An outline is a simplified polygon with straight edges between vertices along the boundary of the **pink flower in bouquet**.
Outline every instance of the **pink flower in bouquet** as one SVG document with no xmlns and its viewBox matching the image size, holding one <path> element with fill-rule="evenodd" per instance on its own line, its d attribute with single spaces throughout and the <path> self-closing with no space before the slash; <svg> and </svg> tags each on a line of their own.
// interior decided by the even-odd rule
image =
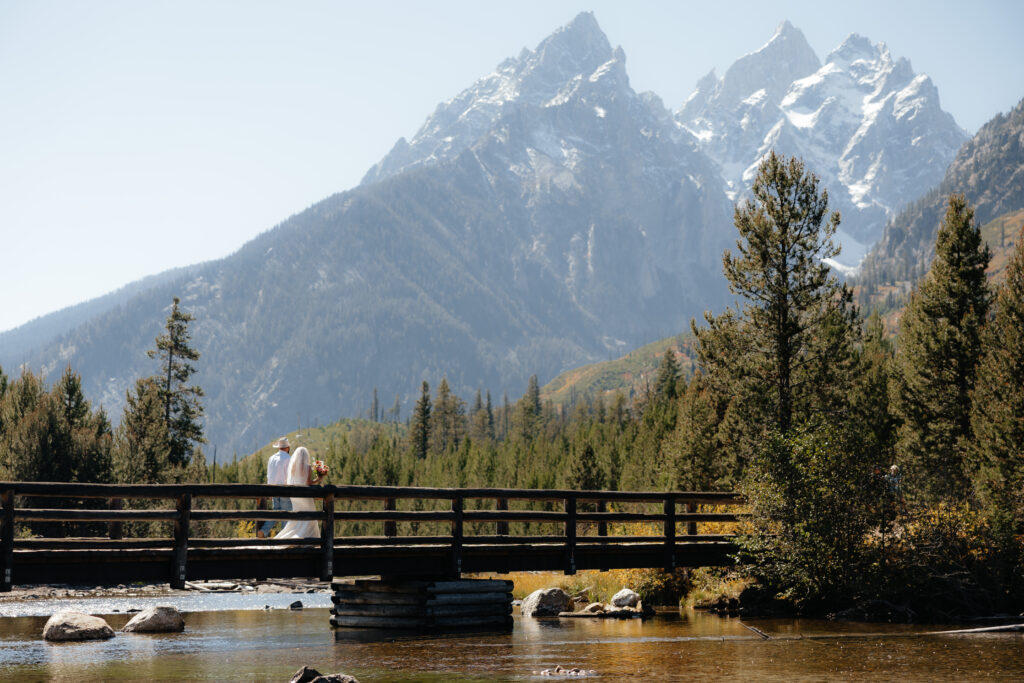
<svg viewBox="0 0 1024 683">
<path fill-rule="evenodd" d="M 326 476 L 329 472 L 329 467 L 321 460 L 314 460 L 311 466 L 314 473 L 318 478 L 322 478 Z"/>
</svg>

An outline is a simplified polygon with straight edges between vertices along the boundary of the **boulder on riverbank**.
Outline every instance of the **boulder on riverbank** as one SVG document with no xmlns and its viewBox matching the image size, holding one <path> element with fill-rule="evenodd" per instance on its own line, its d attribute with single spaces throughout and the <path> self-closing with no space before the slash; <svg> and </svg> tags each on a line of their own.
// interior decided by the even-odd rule
<svg viewBox="0 0 1024 683">
<path fill-rule="evenodd" d="M 359 683 L 356 678 L 346 674 L 341 673 L 329 674 L 321 674 L 316 670 L 308 666 L 304 666 L 290 679 L 289 683 Z"/>
<path fill-rule="evenodd" d="M 566 611 L 571 601 L 570 596 L 561 588 L 554 587 L 546 589 L 540 589 L 532 593 L 523 600 L 521 607 L 521 613 L 524 617 L 529 616 L 536 617 L 557 616 L 562 612 Z"/>
<path fill-rule="evenodd" d="M 634 591 L 628 588 L 623 588 L 611 598 L 611 604 L 615 607 L 627 607 L 631 608 L 636 606 L 640 601 L 640 596 Z"/>
<path fill-rule="evenodd" d="M 112 638 L 115 634 L 112 628 L 102 618 L 71 611 L 61 611 L 50 617 L 43 628 L 43 639 L 54 642 L 95 640 Z"/>
<path fill-rule="evenodd" d="M 183 631 L 185 626 L 183 616 L 175 607 L 163 605 L 150 607 L 137 614 L 121 629 L 125 632 L 147 633 L 178 632 Z"/>
</svg>

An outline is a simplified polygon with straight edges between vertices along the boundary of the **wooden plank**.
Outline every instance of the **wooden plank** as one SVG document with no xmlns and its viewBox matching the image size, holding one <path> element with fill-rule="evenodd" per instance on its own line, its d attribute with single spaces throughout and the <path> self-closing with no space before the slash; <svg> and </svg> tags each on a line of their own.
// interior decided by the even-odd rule
<svg viewBox="0 0 1024 683">
<path fill-rule="evenodd" d="M 665 520 L 664 530 L 665 540 L 665 556 L 664 571 L 671 574 L 675 569 L 675 547 L 676 525 L 676 501 L 670 497 L 665 500 L 664 506 Z"/>
<path fill-rule="evenodd" d="M 122 539 L 123 533 L 123 523 L 120 521 L 117 521 L 108 523 L 108 537 L 112 540 L 118 540 Z M 119 498 L 114 498 L 109 501 L 108 506 L 108 510 L 121 510 L 123 501 Z"/>
<path fill-rule="evenodd" d="M 565 529 L 565 562 L 564 573 L 567 575 L 576 575 L 575 555 L 577 524 L 577 501 L 575 496 L 570 496 L 565 499 L 565 510 L 566 514 Z"/>
<path fill-rule="evenodd" d="M 247 520 L 277 520 L 286 521 L 291 520 L 312 521 L 321 521 L 325 519 L 324 511 L 298 511 L 276 510 L 194 510 L 192 514 L 192 519 L 200 521 Z"/>
<path fill-rule="evenodd" d="M 395 520 L 390 519 L 384 522 L 384 535 L 387 537 L 392 537 L 397 536 L 397 525 Z M 392 512 L 396 510 L 396 501 L 394 497 L 385 498 L 384 510 Z"/>
<path fill-rule="evenodd" d="M 18 549 L 37 550 L 47 549 L 52 550 L 63 549 L 67 550 L 84 549 L 110 549 L 173 548 L 173 539 L 169 538 L 157 539 L 132 539 L 114 540 L 103 538 L 68 538 L 64 539 L 30 538 L 28 539 L 15 539 L 14 547 Z"/>
<path fill-rule="evenodd" d="M 687 514 L 683 516 L 688 520 L 689 520 L 687 526 L 687 535 L 697 535 L 697 521 L 715 521 L 706 519 L 700 520 L 696 519 L 698 506 L 696 502 L 687 502 Z"/>
<path fill-rule="evenodd" d="M 437 594 L 442 593 L 494 592 L 511 592 L 514 587 L 513 581 L 498 579 L 464 579 L 452 581 L 435 581 L 428 584 L 425 589 L 427 593 Z"/>
<path fill-rule="evenodd" d="M 334 606 L 330 612 L 334 615 L 340 617 L 412 617 L 421 618 L 426 616 L 425 606 L 417 604 L 395 604 L 341 603 Z"/>
<path fill-rule="evenodd" d="M 475 592 L 473 593 L 442 593 L 429 597 L 426 601 L 426 605 L 459 604 L 474 604 L 485 603 L 506 602 L 510 604 L 512 601 L 511 593 L 505 592 Z"/>
<path fill-rule="evenodd" d="M 87 510 L 65 509 L 39 509 L 19 508 L 14 511 L 15 520 L 21 521 L 115 522 L 122 521 L 174 521 L 177 517 L 177 512 L 173 510 Z"/>
<path fill-rule="evenodd" d="M 492 488 L 451 488 L 331 485 L 312 487 L 296 487 L 259 484 L 179 484 L 171 485 L 149 484 L 95 484 L 52 482 L 0 482 L 0 489 L 14 487 L 16 495 L 46 496 L 80 498 L 154 498 L 175 499 L 187 492 L 198 498 L 322 497 L 328 492 L 333 492 L 336 499 L 383 500 L 389 497 L 400 499 L 450 499 L 457 495 L 472 499 L 547 500 L 561 500 L 572 493 L 581 501 L 640 502 L 662 502 L 666 492 L 590 491 L 516 489 Z M 672 493 L 680 503 L 691 502 L 720 505 L 743 503 L 742 497 L 734 492 L 691 492 L 677 491 Z"/>
<path fill-rule="evenodd" d="M 425 596 L 421 594 L 403 593 L 365 592 L 336 590 L 332 598 L 333 604 L 412 604 L 423 605 L 425 601 Z"/>
<path fill-rule="evenodd" d="M 507 521 L 499 521 L 497 524 L 496 533 L 500 536 L 509 536 L 509 525 Z M 509 501 L 508 498 L 498 498 L 496 504 L 496 509 L 499 511 L 508 511 L 508 505 Z"/>
<path fill-rule="evenodd" d="M 452 540 L 451 544 L 452 554 L 452 574 L 457 577 L 461 575 L 462 569 L 463 515 L 463 497 L 457 496 L 452 499 L 452 511 L 453 515 L 452 530 Z"/>
<path fill-rule="evenodd" d="M 177 506 L 178 518 L 174 524 L 175 543 L 174 548 L 174 556 L 169 587 L 176 589 L 183 589 L 187 576 L 188 541 L 190 528 L 191 505 L 192 497 L 190 493 L 184 493 L 177 500 Z"/>
<path fill-rule="evenodd" d="M 0 493 L 0 502 L 2 502 L 2 525 L 0 525 L 0 592 L 9 592 L 12 588 L 14 560 L 14 542 L 15 528 L 14 515 L 15 509 L 14 490 L 10 488 Z"/>
<path fill-rule="evenodd" d="M 321 547 L 322 553 L 320 579 L 324 581 L 329 581 L 333 578 L 335 509 L 333 493 L 328 493 L 325 497 L 323 503 L 323 509 L 326 518 L 321 529 Z"/>
<path fill-rule="evenodd" d="M 378 580 L 356 580 L 349 582 L 333 581 L 332 590 L 356 590 L 370 592 L 395 593 L 425 593 L 425 588 L 432 582 L 428 581 L 417 581 L 391 582 L 385 583 Z"/>
</svg>

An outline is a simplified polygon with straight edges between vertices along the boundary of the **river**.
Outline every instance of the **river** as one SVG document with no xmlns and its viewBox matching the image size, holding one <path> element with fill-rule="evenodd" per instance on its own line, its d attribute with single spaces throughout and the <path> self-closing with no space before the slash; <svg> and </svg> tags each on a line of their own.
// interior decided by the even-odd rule
<svg viewBox="0 0 1024 683">
<path fill-rule="evenodd" d="M 328 594 L 207 595 L 166 598 L 132 598 L 0 604 L 0 680 L 7 681 L 177 681 L 184 680 L 287 681 L 304 663 L 324 672 L 347 672 L 362 681 L 501 681 L 554 680 L 538 673 L 557 665 L 594 670 L 589 680 L 713 681 L 726 679 L 767 681 L 878 680 L 923 681 L 1024 680 L 1024 636 L 1017 634 L 957 636 L 919 635 L 937 627 L 838 623 L 814 620 L 728 619 L 693 611 L 659 613 L 653 620 L 539 620 L 516 617 L 512 633 L 465 636 L 361 639 L 342 632 L 338 638 L 329 626 Z M 186 631 L 181 634 L 153 635 L 120 634 L 106 642 L 48 644 L 39 636 L 48 614 L 56 605 L 102 614 L 116 630 L 127 621 L 126 607 L 170 602 L 186 612 Z M 773 637 L 766 641 L 744 626 L 745 622 Z M 292 611 L 287 605 L 298 598 L 306 608 Z"/>
</svg>

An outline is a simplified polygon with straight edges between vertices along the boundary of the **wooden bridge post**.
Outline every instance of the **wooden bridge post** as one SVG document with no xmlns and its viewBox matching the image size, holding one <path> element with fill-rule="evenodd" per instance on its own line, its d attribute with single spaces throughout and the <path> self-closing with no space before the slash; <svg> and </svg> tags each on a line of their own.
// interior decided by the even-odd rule
<svg viewBox="0 0 1024 683">
<path fill-rule="evenodd" d="M 187 575 L 187 559 L 191 509 L 191 493 L 185 493 L 178 497 L 176 506 L 177 512 L 177 517 L 174 523 L 174 542 L 173 563 L 170 584 L 170 588 L 183 589 Z"/>
<path fill-rule="evenodd" d="M 0 496 L 3 508 L 2 527 L 0 534 L 0 592 L 9 592 L 12 588 L 13 556 L 14 526 L 14 489 L 7 489 Z"/>
<path fill-rule="evenodd" d="M 575 556 L 577 524 L 577 500 L 575 496 L 570 496 L 565 499 L 566 522 L 565 523 L 565 567 L 564 572 L 567 576 L 576 574 Z"/>
<path fill-rule="evenodd" d="M 452 500 L 452 510 L 454 514 L 454 518 L 452 522 L 452 573 L 456 578 L 461 576 L 463 536 L 463 496 L 455 496 Z"/>
<path fill-rule="evenodd" d="M 321 530 L 322 560 L 320 577 L 322 581 L 331 581 L 333 577 L 334 542 L 335 515 L 334 492 L 327 492 L 323 499 L 323 509 L 325 516 L 324 526 Z"/>
<path fill-rule="evenodd" d="M 397 522 L 394 520 L 388 520 L 384 522 L 384 535 L 387 537 L 392 537 L 397 536 Z M 396 499 L 390 497 L 385 499 L 384 506 L 385 511 L 396 511 Z"/>
<path fill-rule="evenodd" d="M 603 537 L 607 536 L 607 522 L 603 520 L 598 522 L 597 529 L 597 533 L 599 537 Z M 607 503 L 604 499 L 597 502 L 597 512 L 602 513 L 607 512 Z"/>
<path fill-rule="evenodd" d="M 664 513 L 666 517 L 664 529 L 665 533 L 665 571 L 670 573 L 674 571 L 676 567 L 675 549 L 676 531 L 676 499 L 670 495 L 664 500 Z"/>
<path fill-rule="evenodd" d="M 108 524 L 108 536 L 110 540 L 121 540 L 123 537 L 123 523 L 115 521 Z M 122 510 L 122 499 L 118 498 L 111 498 L 109 502 L 108 509 L 114 511 Z"/>
<path fill-rule="evenodd" d="M 687 524 L 687 535 L 695 535 L 698 533 L 697 526 L 697 522 L 692 521 Z M 698 503 L 691 502 L 687 504 L 687 513 L 696 513 L 698 510 Z"/>
<path fill-rule="evenodd" d="M 505 536 L 509 535 L 509 525 L 507 521 L 499 521 L 497 524 L 497 535 L 501 536 Z M 507 511 L 509 508 L 509 498 L 498 498 L 497 500 L 496 509 L 500 511 Z"/>
</svg>

